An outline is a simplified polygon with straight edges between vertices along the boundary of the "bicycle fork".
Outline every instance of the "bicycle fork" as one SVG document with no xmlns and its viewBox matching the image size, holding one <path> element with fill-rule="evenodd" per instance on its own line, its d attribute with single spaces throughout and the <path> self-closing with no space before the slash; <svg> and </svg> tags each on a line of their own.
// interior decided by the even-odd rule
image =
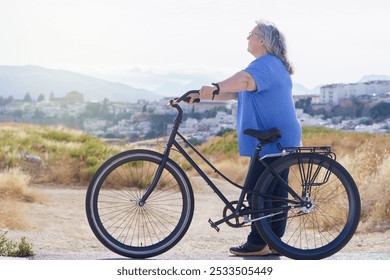
<svg viewBox="0 0 390 280">
<path fill-rule="evenodd" d="M 159 181 L 167 161 L 167 157 L 165 156 L 164 156 L 157 170 L 153 180 L 150 187 L 147 190 L 140 200 L 138 202 L 138 206 L 142 206 L 141 207 L 145 205 L 147 199 L 153 191 L 157 185 L 158 181 Z"/>
<path fill-rule="evenodd" d="M 170 151 L 172 146 L 172 141 L 170 140 L 163 154 L 163 156 L 161 162 L 158 167 L 156 173 L 150 186 L 139 201 L 138 200 L 138 205 L 143 207 L 146 202 L 146 201 L 153 191 L 157 185 L 159 181 L 164 170 L 166 164 L 168 160 Z"/>
</svg>

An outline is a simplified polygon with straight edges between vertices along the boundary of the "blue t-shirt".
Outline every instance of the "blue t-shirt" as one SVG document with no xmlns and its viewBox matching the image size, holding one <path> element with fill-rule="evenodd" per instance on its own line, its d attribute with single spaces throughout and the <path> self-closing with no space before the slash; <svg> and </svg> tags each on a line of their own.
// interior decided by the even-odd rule
<svg viewBox="0 0 390 280">
<path fill-rule="evenodd" d="M 254 137 L 246 135 L 242 132 L 246 129 L 266 130 L 275 127 L 279 128 L 283 136 L 273 143 L 266 144 L 260 155 L 280 152 L 277 146 L 279 142 L 283 147 L 299 146 L 301 142 L 301 127 L 296 115 L 295 107 L 292 95 L 292 81 L 290 75 L 282 61 L 277 57 L 271 54 L 267 54 L 256 59 L 244 70 L 252 76 L 258 89 L 254 91 L 244 91 L 238 93 L 237 124 L 237 128 L 239 151 L 240 155 L 245 156 L 253 156 L 254 150 L 259 141 Z"/>
</svg>

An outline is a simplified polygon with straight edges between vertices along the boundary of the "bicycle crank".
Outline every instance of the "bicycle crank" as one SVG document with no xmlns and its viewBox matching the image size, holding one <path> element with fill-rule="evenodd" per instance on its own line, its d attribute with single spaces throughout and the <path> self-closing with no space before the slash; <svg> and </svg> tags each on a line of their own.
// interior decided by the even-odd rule
<svg viewBox="0 0 390 280">
<path fill-rule="evenodd" d="M 230 226 L 230 227 L 237 228 L 248 226 L 250 225 L 244 225 L 248 222 L 249 218 L 247 215 L 243 215 L 245 216 L 236 216 L 236 217 L 226 221 L 226 224 Z M 233 213 L 231 211 L 226 205 L 223 210 L 223 218 L 225 218 Z M 236 201 L 231 201 L 230 204 L 233 205 L 237 205 L 238 203 L 237 199 Z M 248 208 L 248 206 L 244 204 L 243 203 L 241 211 Z"/>
</svg>

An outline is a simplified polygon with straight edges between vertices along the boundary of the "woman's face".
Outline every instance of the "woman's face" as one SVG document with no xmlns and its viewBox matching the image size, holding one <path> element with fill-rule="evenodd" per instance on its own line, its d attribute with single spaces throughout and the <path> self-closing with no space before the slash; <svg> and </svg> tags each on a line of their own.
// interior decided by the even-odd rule
<svg viewBox="0 0 390 280">
<path fill-rule="evenodd" d="M 260 38 L 260 31 L 258 26 L 255 26 L 249 34 L 247 38 L 248 42 L 248 49 L 247 47 L 248 52 L 257 57 L 264 51 L 264 45 L 261 39 Z"/>
</svg>

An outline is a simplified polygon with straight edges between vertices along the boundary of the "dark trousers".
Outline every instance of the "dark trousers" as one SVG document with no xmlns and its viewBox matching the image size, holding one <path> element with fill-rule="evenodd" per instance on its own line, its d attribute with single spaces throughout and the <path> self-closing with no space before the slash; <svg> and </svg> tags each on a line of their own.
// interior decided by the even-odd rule
<svg viewBox="0 0 390 280">
<path fill-rule="evenodd" d="M 280 214 L 268 219 L 272 223 L 271 227 L 277 236 L 282 237 L 284 233 L 286 225 L 286 219 L 284 219 L 287 214 Z M 253 168 L 251 174 L 248 174 L 249 182 L 249 189 L 253 190 L 255 186 L 257 181 L 262 174 L 266 169 L 260 161 L 256 160 Z M 252 245 L 264 245 L 266 244 L 258 232 L 254 222 L 252 222 L 251 227 L 251 231 L 248 235 L 247 242 Z M 288 197 L 288 192 L 277 184 L 279 183 L 274 179 L 273 185 L 270 189 L 268 194 L 271 195 L 286 198 Z M 288 169 L 280 174 L 281 178 L 286 182 L 288 181 Z M 280 158 L 281 157 L 270 158 L 264 159 L 266 163 L 270 165 L 271 163 Z M 246 196 L 250 207 L 252 207 L 252 194 L 250 193 Z M 266 207 L 277 207 L 281 205 L 274 201 L 271 206 L 269 203 Z"/>
</svg>

